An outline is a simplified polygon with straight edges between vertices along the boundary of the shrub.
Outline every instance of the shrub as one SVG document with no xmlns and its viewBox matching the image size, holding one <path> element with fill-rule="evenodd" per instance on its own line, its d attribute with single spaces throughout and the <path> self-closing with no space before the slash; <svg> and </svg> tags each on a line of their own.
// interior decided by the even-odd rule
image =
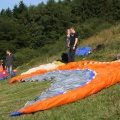
<svg viewBox="0 0 120 120">
<path fill-rule="evenodd" d="M 30 61 L 36 57 L 38 57 L 40 55 L 39 51 L 38 51 L 34 49 L 26 48 L 21 48 L 23 49 L 19 49 L 15 55 L 16 59 L 14 67 L 15 66 L 16 67 L 21 65 L 24 64 L 28 63 Z"/>
</svg>

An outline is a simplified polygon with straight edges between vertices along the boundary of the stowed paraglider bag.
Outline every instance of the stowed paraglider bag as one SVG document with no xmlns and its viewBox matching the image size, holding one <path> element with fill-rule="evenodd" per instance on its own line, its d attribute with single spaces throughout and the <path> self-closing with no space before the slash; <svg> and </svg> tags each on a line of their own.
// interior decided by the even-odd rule
<svg viewBox="0 0 120 120">
<path fill-rule="evenodd" d="M 68 60 L 68 54 L 66 53 L 62 53 L 61 58 L 62 58 L 62 62 L 66 62 L 67 64 Z"/>
</svg>

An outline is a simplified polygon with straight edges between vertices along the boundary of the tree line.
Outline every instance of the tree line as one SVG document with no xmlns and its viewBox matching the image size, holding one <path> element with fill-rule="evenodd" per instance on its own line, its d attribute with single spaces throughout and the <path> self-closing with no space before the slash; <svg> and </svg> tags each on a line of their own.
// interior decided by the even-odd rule
<svg viewBox="0 0 120 120">
<path fill-rule="evenodd" d="M 26 51 L 32 50 L 31 54 L 34 50 L 33 55 L 35 55 L 34 52 L 38 51 L 42 53 L 43 48 L 47 46 L 48 47 L 51 45 L 55 44 L 62 39 L 61 37 L 66 35 L 66 29 L 70 27 L 70 26 L 74 26 L 76 30 L 79 34 L 79 39 L 81 40 L 87 38 L 105 28 L 109 27 L 115 23 L 120 21 L 120 0 L 58 0 L 58 3 L 54 0 L 47 0 L 49 1 L 45 4 L 42 2 L 35 6 L 34 5 L 26 6 L 23 1 L 20 1 L 19 5 L 15 5 L 13 9 L 8 8 L 6 9 L 2 9 L 0 13 L 0 56 L 2 59 L 5 55 L 5 51 L 6 49 L 10 49 L 11 51 L 16 53 L 19 52 L 19 57 L 22 50 L 28 49 Z M 22 56 L 24 54 L 21 54 L 21 58 Z"/>
</svg>

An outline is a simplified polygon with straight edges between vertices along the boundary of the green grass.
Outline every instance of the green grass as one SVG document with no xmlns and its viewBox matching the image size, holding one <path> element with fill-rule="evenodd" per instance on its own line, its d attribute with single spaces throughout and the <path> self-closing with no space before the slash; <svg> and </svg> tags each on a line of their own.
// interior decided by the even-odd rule
<svg viewBox="0 0 120 120">
<path fill-rule="evenodd" d="M 38 96 L 45 90 L 49 87 L 51 83 L 50 81 L 38 82 L 24 82 L 22 83 L 20 82 L 9 85 L 9 80 L 3 80 L 5 81 L 0 81 L 0 120 L 119 120 L 120 118 L 120 83 L 118 83 L 95 94 L 80 100 L 75 101 L 75 102 L 64 105 L 50 109 L 43 111 L 39 111 L 33 114 L 27 114 L 15 117 L 9 117 L 9 114 L 23 107 L 26 102 L 31 100 Z M 85 57 L 76 57 L 76 61 L 82 60 L 83 58 L 89 60 L 108 61 L 112 61 L 120 51 L 120 31 L 117 31 L 120 29 L 120 25 L 114 27 L 104 31 L 99 34 L 81 42 L 80 42 L 79 46 L 82 46 L 86 44 L 90 46 L 94 47 L 100 43 L 105 43 L 105 48 L 98 51 L 94 52 L 90 55 Z M 45 64 L 61 58 L 60 57 L 62 52 L 60 48 L 58 55 L 56 54 L 48 57 L 40 58 L 39 57 L 20 67 L 18 67 L 18 74 L 19 74 L 25 71 L 34 66 L 37 66 L 41 64 Z M 52 54 L 57 47 L 55 47 L 50 54 Z M 110 33 L 107 39 L 106 34 Z M 59 46 L 60 42 L 59 42 L 57 46 Z"/>
<path fill-rule="evenodd" d="M 16 110 L 17 110 L 24 106 L 24 105 L 27 101 L 31 100 L 39 95 L 43 90 L 47 89 L 50 84 L 50 82 L 43 82 L 39 83 L 37 82 L 17 83 L 10 85 L 9 86 L 8 81 L 1 81 L 1 87 L 0 94 L 1 92 L 0 99 L 0 116 L 1 120 L 39 120 L 37 119 L 46 120 L 86 120 L 119 120 L 120 116 L 120 91 L 120 83 L 117 83 L 117 84 L 103 90 L 96 94 L 90 96 L 81 100 L 79 100 L 73 103 L 71 103 L 58 107 L 43 111 L 40 111 L 33 114 L 29 114 L 16 117 L 9 117 L 9 114 Z"/>
</svg>

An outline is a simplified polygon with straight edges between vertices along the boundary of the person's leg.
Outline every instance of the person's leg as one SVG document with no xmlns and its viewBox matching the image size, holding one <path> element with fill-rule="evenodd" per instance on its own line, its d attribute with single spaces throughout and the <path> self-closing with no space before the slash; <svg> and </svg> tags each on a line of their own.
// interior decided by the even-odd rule
<svg viewBox="0 0 120 120">
<path fill-rule="evenodd" d="M 12 65 L 10 65 L 9 67 L 9 71 L 11 78 L 12 76 Z"/>
<path fill-rule="evenodd" d="M 68 58 L 68 62 L 72 61 L 71 60 L 70 53 L 70 48 L 67 49 Z"/>
<path fill-rule="evenodd" d="M 8 77 L 10 77 L 9 66 L 6 66 L 6 70 L 7 70 Z"/>
<path fill-rule="evenodd" d="M 71 62 L 74 62 L 75 60 L 75 55 L 76 47 L 73 51 L 73 49 L 71 49 Z"/>
<path fill-rule="evenodd" d="M 73 62 L 73 46 L 70 46 L 70 62 Z"/>
<path fill-rule="evenodd" d="M 72 50 L 71 55 L 71 62 L 74 62 L 74 50 Z"/>
<path fill-rule="evenodd" d="M 69 57 L 69 62 L 72 62 L 72 47 L 70 45 L 70 49 L 69 54 L 70 52 Z"/>
</svg>

